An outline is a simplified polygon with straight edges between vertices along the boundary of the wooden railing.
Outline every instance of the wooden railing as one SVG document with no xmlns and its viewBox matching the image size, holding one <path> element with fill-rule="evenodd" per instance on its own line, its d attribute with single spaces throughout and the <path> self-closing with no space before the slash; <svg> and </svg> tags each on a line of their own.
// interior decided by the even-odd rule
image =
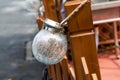
<svg viewBox="0 0 120 80">
<path fill-rule="evenodd" d="M 99 45 L 108 44 L 113 44 L 114 42 L 115 47 L 116 57 L 119 58 L 120 58 L 120 50 L 119 52 L 120 44 L 119 46 L 120 38 L 120 2 L 119 0 L 117 1 L 113 1 L 96 4 L 94 4 L 93 3 L 92 8 L 93 22 L 94 20 L 93 25 L 94 23 L 96 33 L 100 33 L 98 34 L 97 35 L 99 39 Z"/>
</svg>

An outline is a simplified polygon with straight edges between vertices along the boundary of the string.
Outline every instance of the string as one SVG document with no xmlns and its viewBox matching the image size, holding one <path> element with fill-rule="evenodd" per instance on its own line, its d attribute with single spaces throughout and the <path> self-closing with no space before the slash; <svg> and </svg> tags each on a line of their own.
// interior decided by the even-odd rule
<svg viewBox="0 0 120 80">
<path fill-rule="evenodd" d="M 88 2 L 88 0 L 84 0 L 80 3 L 82 4 L 80 4 L 68 15 L 65 19 L 61 21 L 60 25 L 62 25 L 66 22 L 67 22 L 68 19 L 69 21 L 70 17 L 71 17 L 77 12 L 78 12 L 81 7 L 86 3 Z"/>
</svg>

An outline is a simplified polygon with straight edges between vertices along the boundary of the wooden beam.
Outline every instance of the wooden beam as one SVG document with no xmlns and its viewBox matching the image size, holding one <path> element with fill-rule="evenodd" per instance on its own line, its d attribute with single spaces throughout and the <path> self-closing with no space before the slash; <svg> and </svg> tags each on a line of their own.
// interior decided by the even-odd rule
<svg viewBox="0 0 120 80">
<path fill-rule="evenodd" d="M 91 7 L 87 7 L 91 4 L 89 3 L 85 4 L 81 9 L 80 7 L 79 12 L 75 13 L 68 21 L 68 26 L 72 27 L 70 28 L 69 29 L 70 33 L 82 31 L 87 30 L 93 29 L 93 26 L 90 26 L 94 23 L 91 23 L 92 19 L 93 18 L 89 18 L 93 16 L 92 15 L 88 15 L 91 13 L 90 8 Z M 82 2 L 80 1 L 69 1 L 65 3 L 66 8 L 65 6 L 67 17 L 68 15 L 69 14 Z M 79 26 L 74 26 L 77 24 Z M 87 24 L 85 23 L 87 20 Z M 85 11 L 86 12 L 83 11 L 84 9 Z M 81 19 L 83 20 L 78 20 Z M 84 23 L 86 24 L 83 24 Z"/>
<path fill-rule="evenodd" d="M 43 0 L 44 8 L 45 8 L 45 17 L 55 21 L 58 21 L 58 16 L 57 15 L 56 7 L 54 2 L 54 0 Z M 60 73 L 59 70 L 56 70 L 56 69 L 61 69 L 59 68 L 59 64 L 56 64 L 56 65 L 48 65 L 50 68 L 48 68 L 48 71 L 50 71 L 51 73 L 49 73 L 50 77 L 52 77 L 52 80 L 57 80 L 58 76 L 60 76 L 61 77 L 60 74 L 59 74 Z M 59 73 L 58 73 L 59 72 Z M 58 73 L 58 74 L 57 73 Z"/>
<path fill-rule="evenodd" d="M 99 24 L 107 23 L 116 21 L 120 21 L 120 18 L 113 18 L 111 19 L 99 20 L 93 22 L 94 25 Z"/>
<path fill-rule="evenodd" d="M 56 8 L 54 1 L 55 0 L 43 0 L 43 2 L 45 10 L 45 17 L 55 21 L 58 21 L 58 18 Z"/>
<path fill-rule="evenodd" d="M 115 46 L 119 46 L 119 44 L 117 32 L 117 23 L 116 22 L 112 23 L 114 24 L 114 36 Z M 116 54 L 116 58 L 120 58 L 120 52 L 118 47 L 115 48 Z"/>
<path fill-rule="evenodd" d="M 55 65 L 51 65 L 50 68 L 51 66 L 51 71 L 50 76 L 52 79 L 53 80 L 57 80 L 57 76 L 55 75 L 56 73 L 55 69 Z"/>
<path fill-rule="evenodd" d="M 101 41 L 100 40 L 99 45 L 106 44 L 114 43 L 114 40 L 112 38 L 111 40 Z M 117 40 L 120 42 L 120 39 Z"/>
<path fill-rule="evenodd" d="M 61 61 L 62 69 L 63 80 L 69 80 L 69 74 L 70 72 L 68 67 L 68 63 L 66 58 L 65 58 Z"/>
<path fill-rule="evenodd" d="M 56 75 L 57 79 L 55 80 L 62 80 L 62 76 L 61 65 L 62 64 L 58 63 L 56 64 L 55 65 Z"/>
<path fill-rule="evenodd" d="M 84 68 L 81 67 L 80 60 L 79 61 L 80 57 L 85 56 L 86 60 L 87 64 L 88 62 L 88 67 L 90 74 L 92 73 L 96 73 L 99 78 L 99 80 L 101 80 L 100 77 L 99 67 L 98 62 L 97 56 L 95 43 L 95 39 L 94 35 L 91 35 L 87 36 L 77 37 L 71 38 L 72 53 L 74 62 L 75 69 L 76 79 L 77 80 L 81 80 L 85 78 L 83 78 L 84 76 L 82 70 Z"/>
<path fill-rule="evenodd" d="M 75 34 L 70 35 L 70 37 L 77 37 L 90 35 L 92 35 L 96 34 L 92 31 L 90 32 L 83 33 Z"/>
<path fill-rule="evenodd" d="M 96 50 L 95 40 L 95 36 L 93 35 L 87 35 L 85 36 L 80 36 L 74 37 L 70 37 L 70 42 L 71 44 L 73 58 L 76 77 L 76 80 L 84 80 L 85 78 L 85 74 L 84 74 L 81 62 L 81 57 L 85 56 L 86 61 L 88 64 L 89 73 L 92 74 L 92 73 L 96 73 L 97 77 L 98 75 L 98 80 L 101 80 L 98 61 Z M 90 6 L 91 8 L 90 2 L 89 2 L 87 3 L 81 8 L 80 9 L 76 14 L 69 19 L 68 23 L 68 27 L 70 32 L 70 36 L 71 36 L 72 33 L 80 32 L 85 33 L 89 30 L 89 33 L 93 27 L 92 18 L 91 10 Z M 67 15 L 68 15 L 82 2 L 80 1 L 70 1 L 65 3 L 65 7 Z M 92 80 L 92 77 L 89 78 Z"/>
</svg>

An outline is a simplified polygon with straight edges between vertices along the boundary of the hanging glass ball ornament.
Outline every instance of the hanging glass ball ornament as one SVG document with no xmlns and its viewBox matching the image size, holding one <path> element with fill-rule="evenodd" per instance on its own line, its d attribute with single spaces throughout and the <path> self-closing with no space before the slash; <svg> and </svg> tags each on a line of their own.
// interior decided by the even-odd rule
<svg viewBox="0 0 120 80">
<path fill-rule="evenodd" d="M 42 29 L 41 29 L 35 37 L 33 41 L 32 48 L 34 56 L 38 61 L 43 63 L 46 64 L 55 64 L 61 61 L 64 57 L 66 53 L 67 49 L 67 40 L 65 35 L 63 34 L 62 29 L 59 23 L 51 20 L 49 19 L 45 19 L 43 25 Z"/>
</svg>

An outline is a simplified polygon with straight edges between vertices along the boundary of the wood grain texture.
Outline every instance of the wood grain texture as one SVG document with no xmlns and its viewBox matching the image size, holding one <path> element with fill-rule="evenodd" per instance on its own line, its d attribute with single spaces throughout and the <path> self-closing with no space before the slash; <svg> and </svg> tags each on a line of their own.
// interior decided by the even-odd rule
<svg viewBox="0 0 120 80">
<path fill-rule="evenodd" d="M 63 76 L 63 80 L 69 80 L 69 72 L 67 59 L 63 59 L 61 62 L 62 67 L 62 71 L 63 73 L 62 72 Z"/>
<path fill-rule="evenodd" d="M 55 0 L 43 0 L 43 2 L 45 9 L 45 17 L 53 20 L 58 21 L 58 18 L 56 8 L 54 1 Z"/>
<path fill-rule="evenodd" d="M 59 63 L 55 64 L 56 74 L 57 80 L 62 80 L 62 74 L 61 65 L 62 64 Z"/>
<path fill-rule="evenodd" d="M 52 78 L 52 80 L 57 80 L 57 77 L 55 69 L 55 65 L 51 65 L 50 68 L 51 66 L 51 74 L 50 74 Z"/>
<path fill-rule="evenodd" d="M 98 80 L 101 80 L 98 61 L 96 50 L 95 37 L 94 35 L 86 35 L 86 36 L 70 37 L 71 46 L 72 48 L 72 52 L 74 63 L 75 72 L 76 76 L 76 80 L 92 80 L 92 77 L 88 77 L 93 73 L 96 73 L 97 77 L 98 75 Z M 74 33 L 79 32 L 77 33 L 83 32 L 81 33 L 86 33 L 86 31 L 91 30 L 93 27 L 92 15 L 90 5 L 90 3 L 88 3 L 84 5 L 74 16 L 69 19 L 68 24 L 70 33 Z M 67 15 L 71 14 L 69 13 L 82 1 L 70 1 L 65 3 L 65 7 Z M 86 61 L 88 66 L 89 74 L 85 75 L 81 61 L 81 57 L 85 57 Z"/>
<path fill-rule="evenodd" d="M 81 7 L 83 8 L 80 8 L 78 12 L 73 15 L 68 21 L 68 26 L 70 26 L 69 30 L 70 32 L 70 33 L 82 31 L 87 30 L 89 30 L 93 28 L 92 24 L 94 24 L 90 21 L 92 21 L 92 16 L 91 12 L 90 3 L 86 3 L 86 4 Z M 69 1 L 65 3 L 66 14 L 68 15 L 82 2 L 80 1 Z"/>
<path fill-rule="evenodd" d="M 85 57 L 88 67 L 89 72 L 90 74 L 95 73 L 96 73 L 99 79 L 100 80 L 101 80 L 100 77 L 99 67 L 98 62 L 96 51 L 95 43 L 95 39 L 94 35 L 89 36 L 91 35 L 82 37 L 77 37 L 71 38 L 72 53 L 74 54 L 72 54 L 74 59 L 74 65 L 75 69 L 76 77 L 77 80 L 82 80 L 83 78 L 83 74 L 82 69 L 84 69 L 80 66 L 82 66 L 80 58 L 83 57 Z"/>
</svg>

